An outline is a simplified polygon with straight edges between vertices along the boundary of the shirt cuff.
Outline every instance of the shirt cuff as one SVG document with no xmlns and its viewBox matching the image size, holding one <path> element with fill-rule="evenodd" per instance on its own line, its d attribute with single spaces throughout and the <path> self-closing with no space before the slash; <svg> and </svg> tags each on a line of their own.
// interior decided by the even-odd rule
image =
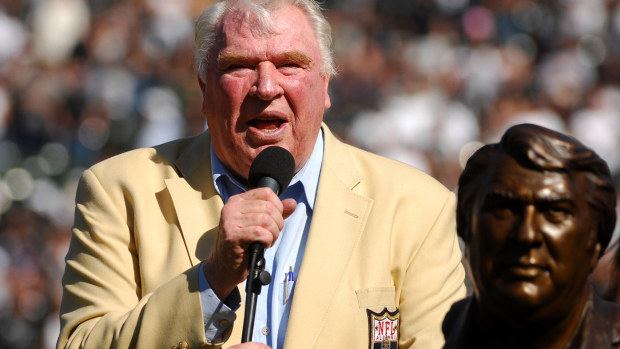
<svg viewBox="0 0 620 349">
<path fill-rule="evenodd" d="M 236 318 L 235 311 L 240 307 L 241 299 L 239 291 L 236 287 L 225 300 L 221 301 L 211 288 L 203 272 L 203 262 L 199 269 L 199 287 L 202 310 L 206 338 L 208 342 L 215 342 L 222 341 L 221 335 L 232 325 Z"/>
</svg>

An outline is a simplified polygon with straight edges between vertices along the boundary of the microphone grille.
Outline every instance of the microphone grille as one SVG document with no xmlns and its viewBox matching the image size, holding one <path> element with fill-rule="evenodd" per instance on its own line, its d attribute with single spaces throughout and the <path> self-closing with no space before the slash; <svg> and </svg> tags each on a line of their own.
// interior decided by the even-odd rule
<svg viewBox="0 0 620 349">
<path fill-rule="evenodd" d="M 284 148 L 277 146 L 270 146 L 259 153 L 252 163 L 249 174 L 248 180 L 251 188 L 255 188 L 260 179 L 266 177 L 272 178 L 278 182 L 280 190 L 278 191 L 281 193 L 285 191 L 294 175 L 295 161 L 291 153 Z"/>
</svg>

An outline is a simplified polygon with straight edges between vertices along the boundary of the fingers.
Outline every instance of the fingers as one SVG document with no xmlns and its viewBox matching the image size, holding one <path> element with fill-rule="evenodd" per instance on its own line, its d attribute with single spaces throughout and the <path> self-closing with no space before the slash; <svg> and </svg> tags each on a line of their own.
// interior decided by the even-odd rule
<svg viewBox="0 0 620 349">
<path fill-rule="evenodd" d="M 297 206 L 297 202 L 294 199 L 290 198 L 289 199 L 285 199 L 282 201 L 283 207 L 283 211 L 282 215 L 284 219 L 288 218 L 295 210 Z"/>
<path fill-rule="evenodd" d="M 224 299 L 238 284 L 247 278 L 248 272 L 248 260 L 247 249 L 252 242 L 259 242 L 267 248 L 274 244 L 284 226 L 284 219 L 292 214 L 297 204 L 294 199 L 280 200 L 270 188 L 257 188 L 237 195 L 231 196 L 222 209 L 215 247 L 206 261 L 204 268 L 204 272 L 211 287 L 220 299 Z"/>
<path fill-rule="evenodd" d="M 257 241 L 262 243 L 267 248 L 273 245 L 284 225 L 284 205 L 274 193 L 269 188 L 258 188 L 238 195 L 232 196 L 224 207 L 222 211 L 221 221 L 226 240 L 243 245 L 245 247 L 252 243 Z"/>
</svg>

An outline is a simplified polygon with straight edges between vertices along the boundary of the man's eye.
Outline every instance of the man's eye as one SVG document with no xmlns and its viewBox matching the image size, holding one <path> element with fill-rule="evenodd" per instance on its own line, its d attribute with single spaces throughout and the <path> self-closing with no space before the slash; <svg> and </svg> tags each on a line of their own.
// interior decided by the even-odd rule
<svg viewBox="0 0 620 349">
<path fill-rule="evenodd" d="M 514 210 L 508 207 L 497 207 L 492 209 L 491 209 L 487 212 L 490 214 L 495 218 L 498 219 L 508 219 L 514 216 L 515 214 Z"/>
<path fill-rule="evenodd" d="M 501 197 L 489 197 L 484 203 L 482 208 L 483 212 L 485 212 L 491 215 L 497 219 L 507 219 L 520 214 L 522 209 L 522 205 L 518 201 L 507 198 Z"/>
<path fill-rule="evenodd" d="M 567 218 L 571 216 L 572 213 L 568 210 L 562 207 L 550 206 L 544 210 L 544 213 L 547 220 L 551 222 L 560 222 L 567 219 Z"/>
<path fill-rule="evenodd" d="M 295 70 L 303 68 L 299 64 L 295 63 L 285 63 L 287 64 L 282 64 L 278 66 L 278 69 L 285 72 L 291 72 Z"/>
<path fill-rule="evenodd" d="M 235 71 L 247 69 L 253 69 L 253 67 L 249 65 L 237 64 L 231 64 L 233 65 L 229 65 L 225 70 L 226 71 Z"/>
</svg>

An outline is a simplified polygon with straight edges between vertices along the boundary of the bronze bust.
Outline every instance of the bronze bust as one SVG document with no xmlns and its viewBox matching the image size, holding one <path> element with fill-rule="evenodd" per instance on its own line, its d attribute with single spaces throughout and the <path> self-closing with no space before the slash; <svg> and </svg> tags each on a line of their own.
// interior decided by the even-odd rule
<svg viewBox="0 0 620 349">
<path fill-rule="evenodd" d="M 616 196 L 607 163 L 574 138 L 536 125 L 520 124 L 507 130 L 499 143 L 484 146 L 471 157 L 459 179 L 457 217 L 457 230 L 466 247 L 465 254 L 474 287 L 474 295 L 454 304 L 444 321 L 445 348 L 620 348 L 620 305 L 606 302 L 597 296 L 588 282 L 588 277 L 611 238 L 616 220 Z"/>
</svg>

